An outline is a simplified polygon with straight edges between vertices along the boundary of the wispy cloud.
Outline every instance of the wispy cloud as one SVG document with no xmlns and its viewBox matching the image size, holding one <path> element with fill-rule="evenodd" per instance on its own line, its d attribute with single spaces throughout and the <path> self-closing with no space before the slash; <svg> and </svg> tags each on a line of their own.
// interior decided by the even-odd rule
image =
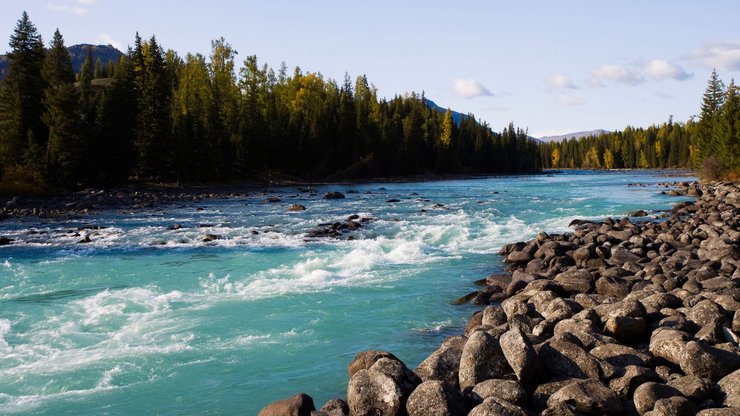
<svg viewBox="0 0 740 416">
<path fill-rule="evenodd" d="M 89 5 L 94 4 L 98 1 L 96 0 L 77 0 L 78 3 L 85 4 Z"/>
<path fill-rule="evenodd" d="M 651 75 L 654 79 L 659 80 L 672 79 L 681 81 L 689 79 L 693 77 L 693 74 L 688 72 L 681 66 L 665 60 L 659 59 L 654 59 L 647 64 L 646 69 L 647 73 Z"/>
<path fill-rule="evenodd" d="M 565 75 L 561 74 L 556 74 L 547 77 L 545 81 L 547 87 L 554 90 L 579 89 L 574 83 L 571 78 Z"/>
<path fill-rule="evenodd" d="M 80 16 L 84 15 L 88 13 L 88 9 L 84 7 L 77 5 L 62 5 L 54 3 L 47 3 L 46 7 L 50 10 L 57 12 L 64 13 L 69 13 L 74 14 Z"/>
<path fill-rule="evenodd" d="M 472 98 L 482 96 L 493 96 L 494 94 L 479 82 L 473 79 L 454 79 L 453 82 L 453 91 L 460 96 L 466 98 Z"/>
<path fill-rule="evenodd" d="M 740 39 L 736 40 L 705 43 L 701 48 L 696 49 L 688 55 L 688 59 L 696 61 L 703 65 L 711 68 L 715 68 L 726 71 L 735 71 L 740 70 Z"/>
<path fill-rule="evenodd" d="M 102 33 L 95 38 L 94 41 L 97 44 L 102 44 L 111 45 L 117 49 L 123 51 L 123 47 L 122 44 L 115 39 L 113 37 L 106 33 Z"/>
<path fill-rule="evenodd" d="M 583 100 L 577 97 L 576 97 L 563 94 L 559 96 L 558 96 L 557 100 L 558 104 L 565 106 L 571 106 L 580 105 L 584 103 Z"/>
<path fill-rule="evenodd" d="M 610 81 L 635 86 L 645 82 L 644 76 L 637 72 L 623 66 L 617 65 L 604 65 L 591 71 L 591 76 L 587 79 L 587 83 L 593 87 L 601 87 L 605 86 L 605 82 Z"/>
</svg>

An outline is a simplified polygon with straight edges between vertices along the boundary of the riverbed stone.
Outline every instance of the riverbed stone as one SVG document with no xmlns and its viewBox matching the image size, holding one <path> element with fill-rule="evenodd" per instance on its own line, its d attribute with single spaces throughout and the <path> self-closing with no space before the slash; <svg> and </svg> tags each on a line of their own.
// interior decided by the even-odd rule
<svg viewBox="0 0 740 416">
<path fill-rule="evenodd" d="M 537 353 L 533 347 L 529 339 L 521 329 L 515 328 L 503 334 L 500 338 L 500 345 L 504 356 L 509 365 L 513 370 L 519 381 L 526 385 L 530 385 L 543 377 L 544 369 Z"/>
<path fill-rule="evenodd" d="M 621 403 L 615 393 L 600 381 L 596 380 L 581 380 L 570 383 L 551 395 L 547 402 L 548 407 L 554 407 L 560 405 L 566 405 L 583 414 L 600 415 L 616 415 L 621 413 L 622 409 Z"/>
<path fill-rule="evenodd" d="M 717 380 L 727 375 L 740 368 L 740 354 L 713 347 L 702 341 L 689 341 L 682 350 L 680 365 L 682 370 L 688 375 Z"/>
<path fill-rule="evenodd" d="M 576 378 L 588 378 L 597 380 L 601 377 L 600 363 L 596 358 L 579 346 L 571 342 L 555 340 L 551 340 L 543 344 L 539 352 L 539 357 L 542 361 L 545 367 L 554 373 L 564 376 Z"/>
<path fill-rule="evenodd" d="M 348 367 L 348 371 L 350 379 L 358 371 L 362 369 L 368 369 L 378 360 L 382 358 L 389 358 L 399 360 L 392 353 L 380 350 L 369 350 L 358 353 Z"/>
<path fill-rule="evenodd" d="M 409 416 L 462 416 L 466 414 L 464 406 L 464 401 L 462 396 L 458 390 L 450 385 L 437 380 L 430 380 L 422 383 L 412 392 L 407 401 L 406 408 Z"/>
<path fill-rule="evenodd" d="M 310 416 L 311 412 L 315 410 L 313 399 L 305 393 L 301 393 L 286 399 L 274 402 L 268 405 L 259 412 L 257 416 Z"/>
<path fill-rule="evenodd" d="M 468 416 L 528 416 L 528 413 L 522 408 L 501 400 L 499 400 L 494 397 L 489 397 L 480 404 L 474 407 L 468 414 Z"/>
<path fill-rule="evenodd" d="M 483 331 L 476 331 L 470 335 L 464 347 L 461 355 L 459 371 L 459 386 L 463 391 L 468 388 L 472 388 L 482 381 L 493 378 L 502 378 L 511 371 L 502 350 L 498 339 Z"/>
<path fill-rule="evenodd" d="M 499 379 L 489 379 L 477 384 L 473 389 L 472 392 L 478 396 L 482 401 L 490 397 L 494 397 L 500 400 L 519 406 L 525 406 L 527 399 L 527 394 L 524 388 L 516 381 Z"/>
<path fill-rule="evenodd" d="M 681 393 L 676 389 L 665 384 L 653 382 L 648 382 L 638 386 L 634 393 L 634 404 L 639 414 L 642 415 L 649 411 L 653 410 L 656 402 L 661 399 L 677 396 L 681 396 Z"/>
<path fill-rule="evenodd" d="M 458 373 L 463 349 L 468 338 L 462 336 L 454 336 L 446 339 L 441 346 L 428 357 L 418 365 L 414 371 L 423 381 L 437 380 L 445 382 L 453 386 L 458 386 L 459 373 Z"/>
</svg>

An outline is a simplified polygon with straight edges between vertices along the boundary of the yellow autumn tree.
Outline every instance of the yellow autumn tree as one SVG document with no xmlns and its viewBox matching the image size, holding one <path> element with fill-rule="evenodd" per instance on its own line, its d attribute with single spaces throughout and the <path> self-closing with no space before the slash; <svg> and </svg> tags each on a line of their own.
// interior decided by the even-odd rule
<svg viewBox="0 0 740 416">
<path fill-rule="evenodd" d="M 559 167 L 559 164 L 561 157 L 559 149 L 557 148 L 558 147 L 554 148 L 551 155 L 552 163 L 552 167 L 554 168 Z"/>
<path fill-rule="evenodd" d="M 610 149 L 606 149 L 604 152 L 603 157 L 603 161 L 604 161 L 603 165 L 605 169 L 613 169 L 614 167 L 614 158 L 613 154 Z"/>
</svg>

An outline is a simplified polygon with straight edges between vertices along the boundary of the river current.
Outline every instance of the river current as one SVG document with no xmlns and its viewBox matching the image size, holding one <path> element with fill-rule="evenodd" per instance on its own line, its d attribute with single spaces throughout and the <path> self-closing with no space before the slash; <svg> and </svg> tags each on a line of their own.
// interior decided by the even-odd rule
<svg viewBox="0 0 740 416">
<path fill-rule="evenodd" d="M 343 396 L 348 380 L 346 367 L 357 352 L 369 349 L 390 350 L 412 369 L 450 335 L 461 333 L 475 306 L 450 306 L 448 302 L 475 289 L 473 281 L 504 269 L 497 251 L 503 244 L 530 239 L 540 231 L 565 233 L 571 220 L 623 216 L 636 209 L 665 210 L 680 199 L 661 195 L 656 183 L 675 180 L 656 172 L 580 172 L 413 183 L 377 183 L 247 190 L 246 196 L 174 204 L 150 209 L 101 211 L 76 220 L 11 219 L 0 222 L 0 235 L 15 239 L 14 244 L 0 248 L 0 414 L 98 415 L 161 414 L 255 414 L 268 403 L 303 391 L 313 397 L 318 407 L 331 398 Z M 352 214 L 369 220 L 337 237 L 308 238 L 306 234 L 321 224 L 345 221 Z M 321 199 L 329 190 L 345 193 L 345 199 Z M 288 212 L 289 204 L 304 204 L 306 211 Z M 87 235 L 90 243 L 77 243 Z"/>
</svg>

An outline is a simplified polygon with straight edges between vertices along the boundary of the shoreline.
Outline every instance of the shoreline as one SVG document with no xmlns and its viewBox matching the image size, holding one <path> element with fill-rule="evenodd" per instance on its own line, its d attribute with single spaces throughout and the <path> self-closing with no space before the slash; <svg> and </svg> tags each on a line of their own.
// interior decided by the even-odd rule
<svg viewBox="0 0 740 416">
<path fill-rule="evenodd" d="M 113 210 L 157 208 L 177 203 L 190 203 L 213 199 L 241 197 L 257 194 L 266 194 L 276 193 L 280 188 L 297 187 L 308 190 L 316 186 L 349 186 L 375 183 L 382 184 L 398 184 L 474 180 L 493 178 L 521 176 L 548 176 L 565 172 L 600 172 L 596 170 L 544 170 L 539 172 L 510 174 L 481 174 L 419 175 L 415 176 L 387 178 L 383 177 L 343 181 L 294 180 L 285 178 L 266 178 L 238 183 L 202 184 L 170 184 L 134 183 L 124 186 L 107 189 L 90 188 L 78 191 L 69 191 L 54 195 L 32 196 L 0 196 L 0 222 L 9 218 L 37 217 L 46 218 L 77 218 L 97 211 Z M 665 172 L 662 176 L 668 178 L 677 178 L 691 176 L 692 171 L 680 169 L 662 169 L 649 171 Z M 639 171 L 640 169 L 617 170 L 623 172 Z"/>
<path fill-rule="evenodd" d="M 698 196 L 695 201 L 677 203 L 663 221 L 634 221 L 628 218 L 576 223 L 574 233 L 548 235 L 540 232 L 535 239 L 506 245 L 500 250 L 510 274 L 495 274 L 478 282 L 483 288 L 460 299 L 487 307 L 473 315 L 463 335 L 449 337 L 413 371 L 388 351 L 360 351 L 349 366 L 349 381 L 346 399 L 332 399 L 316 413 L 312 399 L 304 393 L 266 406 L 258 415 L 294 414 L 299 415 L 480 415 L 663 414 L 740 415 L 740 237 L 740 185 L 714 182 L 706 185 L 692 184 L 677 194 Z"/>
</svg>

